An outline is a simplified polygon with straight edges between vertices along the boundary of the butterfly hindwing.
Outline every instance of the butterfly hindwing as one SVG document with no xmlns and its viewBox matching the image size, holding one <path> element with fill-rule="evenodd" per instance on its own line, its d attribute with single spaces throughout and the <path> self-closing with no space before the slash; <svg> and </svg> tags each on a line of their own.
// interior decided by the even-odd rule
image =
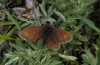
<svg viewBox="0 0 100 65">
<path fill-rule="evenodd" d="M 50 49 L 55 51 L 59 49 L 60 48 L 60 44 L 54 39 L 52 35 L 47 39 L 48 46 Z"/>
</svg>

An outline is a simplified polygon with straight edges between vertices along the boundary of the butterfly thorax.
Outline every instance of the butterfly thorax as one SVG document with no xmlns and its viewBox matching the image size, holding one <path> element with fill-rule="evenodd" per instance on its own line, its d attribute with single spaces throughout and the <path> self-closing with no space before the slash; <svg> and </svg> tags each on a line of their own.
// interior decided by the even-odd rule
<svg viewBox="0 0 100 65">
<path fill-rule="evenodd" d="M 42 37 L 44 38 L 43 41 L 45 43 L 47 43 L 47 39 L 48 39 L 52 36 L 53 30 L 52 26 L 48 25 L 45 25 L 43 33 L 44 36 Z"/>
</svg>

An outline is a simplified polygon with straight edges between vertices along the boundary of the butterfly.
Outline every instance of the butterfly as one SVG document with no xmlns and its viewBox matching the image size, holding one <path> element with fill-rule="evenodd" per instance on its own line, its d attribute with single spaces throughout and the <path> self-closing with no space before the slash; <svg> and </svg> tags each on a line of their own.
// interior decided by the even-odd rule
<svg viewBox="0 0 100 65">
<path fill-rule="evenodd" d="M 70 32 L 64 31 L 64 30 L 53 26 L 49 24 L 43 24 L 43 25 L 35 27 L 31 26 L 26 28 L 20 32 L 18 33 L 21 38 L 25 40 L 32 40 L 34 44 L 36 44 L 38 40 L 42 40 L 43 42 L 43 44 L 47 44 L 48 48 L 50 48 L 52 50 L 56 51 L 60 48 L 61 44 L 63 44 L 71 41 L 73 37 L 72 34 L 68 33 Z"/>
</svg>

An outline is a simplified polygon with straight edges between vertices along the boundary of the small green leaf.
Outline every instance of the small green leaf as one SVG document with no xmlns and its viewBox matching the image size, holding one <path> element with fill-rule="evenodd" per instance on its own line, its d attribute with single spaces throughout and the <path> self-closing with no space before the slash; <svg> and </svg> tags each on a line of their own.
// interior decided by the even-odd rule
<svg viewBox="0 0 100 65">
<path fill-rule="evenodd" d="M 88 38 L 85 36 L 81 35 L 78 33 L 73 35 L 75 36 L 74 37 L 79 40 L 82 41 L 88 41 Z"/>
<path fill-rule="evenodd" d="M 47 12 L 48 12 L 48 15 L 49 17 L 54 13 L 52 8 L 54 7 L 52 6 L 50 6 Z"/>
<path fill-rule="evenodd" d="M 66 21 L 66 19 L 62 13 L 56 10 L 53 11 L 56 13 L 65 23 Z"/>
<path fill-rule="evenodd" d="M 35 22 L 35 26 L 40 26 L 42 24 L 38 21 L 33 21 Z"/>
<path fill-rule="evenodd" d="M 15 40 L 15 39 L 6 35 L 0 35 L 0 39 L 11 40 Z"/>
<path fill-rule="evenodd" d="M 59 54 L 59 56 L 66 59 L 67 60 L 71 60 L 75 61 L 77 58 L 73 56 L 69 56 L 61 54 Z"/>
<path fill-rule="evenodd" d="M 7 62 L 6 63 L 5 65 L 10 65 L 14 62 L 20 58 L 16 57 L 11 59 Z"/>
<path fill-rule="evenodd" d="M 49 65 L 51 62 L 51 60 L 47 60 L 43 65 Z"/>
<path fill-rule="evenodd" d="M 98 52 L 98 56 L 97 54 L 99 62 L 100 61 L 100 35 L 99 33 L 99 38 L 96 40 L 98 45 L 98 50 L 99 48 Z M 100 65 L 100 62 L 97 63 L 99 64 L 96 65 Z"/>
<path fill-rule="evenodd" d="M 83 43 L 77 40 L 72 40 L 71 43 L 74 44 L 81 45 Z"/>
<path fill-rule="evenodd" d="M 39 63 L 41 58 L 41 51 L 39 49 L 36 56 L 37 58 L 36 59 L 36 63 Z"/>
<path fill-rule="evenodd" d="M 37 50 L 37 48 L 35 44 L 30 40 L 29 39 L 28 44 L 29 46 L 35 50 Z"/>
<path fill-rule="evenodd" d="M 18 29 L 15 27 L 13 28 L 5 35 L 10 36 Z M 0 39 L 0 44 L 2 44 L 5 40 L 6 39 Z"/>
<path fill-rule="evenodd" d="M 57 65 L 61 63 L 60 61 L 54 61 L 49 65 Z"/>
<path fill-rule="evenodd" d="M 4 10 L 4 11 L 7 15 L 10 20 L 14 23 L 19 30 L 21 30 L 19 26 L 17 21 L 15 21 L 15 20 L 9 12 Z"/>
<path fill-rule="evenodd" d="M 43 4 L 39 4 L 39 6 L 45 16 L 47 16 L 47 13 L 44 7 L 43 8 Z"/>
<path fill-rule="evenodd" d="M 80 18 L 81 20 L 93 29 L 99 33 L 100 33 L 100 29 L 99 29 L 95 26 L 94 22 L 88 19 L 81 17 Z"/>
<path fill-rule="evenodd" d="M 84 23 L 80 23 L 79 25 L 75 27 L 74 32 L 75 33 L 79 32 L 79 31 L 81 28 L 83 24 Z"/>
<path fill-rule="evenodd" d="M 97 65 L 97 60 L 89 50 L 85 50 L 86 54 L 82 54 L 83 59 L 84 63 L 86 63 L 92 65 Z"/>
<path fill-rule="evenodd" d="M 44 63 L 45 62 L 48 55 L 45 55 L 43 59 L 42 58 L 41 63 Z"/>
<path fill-rule="evenodd" d="M 0 25 L 14 25 L 14 23 L 12 22 L 0 22 Z"/>
<path fill-rule="evenodd" d="M 42 40 L 39 40 L 37 43 L 37 46 L 40 50 L 42 47 Z"/>
</svg>

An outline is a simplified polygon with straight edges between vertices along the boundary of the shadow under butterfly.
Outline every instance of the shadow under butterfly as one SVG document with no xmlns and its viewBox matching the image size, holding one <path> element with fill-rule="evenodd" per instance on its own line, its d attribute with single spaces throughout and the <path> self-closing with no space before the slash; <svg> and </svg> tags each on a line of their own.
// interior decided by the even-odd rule
<svg viewBox="0 0 100 65">
<path fill-rule="evenodd" d="M 59 49 L 61 44 L 67 43 L 71 41 L 73 37 L 69 32 L 64 31 L 64 30 L 53 26 L 49 24 L 43 24 L 43 25 L 35 27 L 31 26 L 32 27 L 28 27 L 23 30 L 20 32 L 19 31 L 19 35 L 22 39 L 27 40 L 32 40 L 34 44 L 35 43 L 36 44 L 38 40 L 42 40 L 44 45 L 47 44 L 47 45 L 51 50 L 55 51 Z"/>
</svg>

